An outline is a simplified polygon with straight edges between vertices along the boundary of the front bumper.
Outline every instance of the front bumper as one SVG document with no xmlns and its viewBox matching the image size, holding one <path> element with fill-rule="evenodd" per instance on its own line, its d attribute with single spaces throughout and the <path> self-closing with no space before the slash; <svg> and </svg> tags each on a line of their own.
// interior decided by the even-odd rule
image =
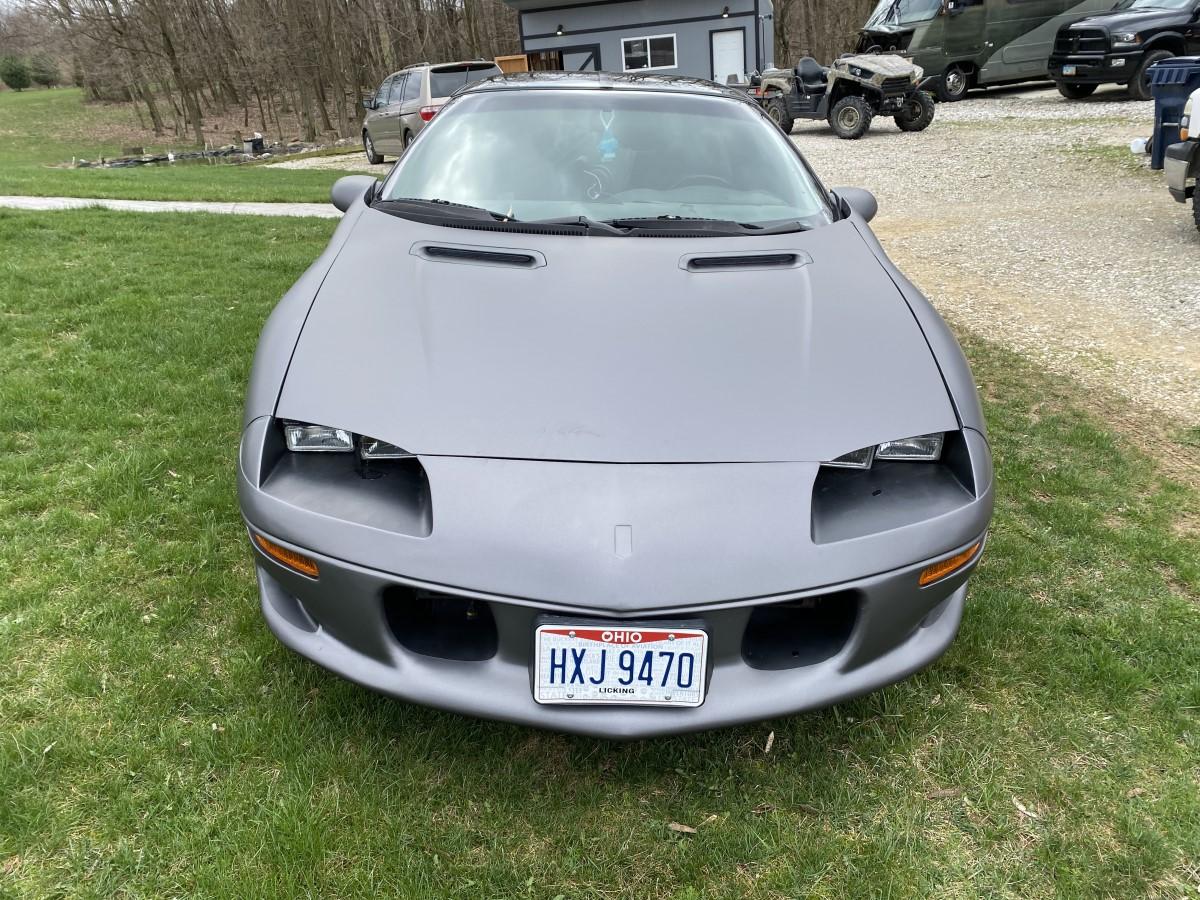
<svg viewBox="0 0 1200 900">
<path fill-rule="evenodd" d="M 1194 181 L 1194 169 L 1193 164 L 1200 141 L 1188 140 L 1169 145 L 1166 149 L 1164 159 L 1164 172 L 1170 194 L 1178 202 L 1184 202 L 1193 196 L 1195 186 L 1188 181 Z"/>
<path fill-rule="evenodd" d="M 1051 78 L 1057 82 L 1065 82 L 1071 84 L 1100 84 L 1111 83 L 1124 84 L 1130 81 L 1141 60 L 1144 50 L 1137 49 L 1126 52 L 1115 51 L 1102 54 L 1051 54 L 1048 63 L 1048 71 Z M 1064 75 L 1063 66 L 1075 66 L 1073 74 Z"/>
<path fill-rule="evenodd" d="M 823 515 L 812 501 L 816 466 L 786 464 L 637 466 L 438 458 L 423 459 L 434 510 L 427 525 L 341 519 L 331 506 L 315 511 L 261 477 L 267 420 L 255 420 L 244 434 L 238 495 L 250 530 L 314 558 L 320 566 L 319 581 L 296 573 L 255 549 L 262 608 L 268 625 L 285 645 L 343 677 L 395 697 L 452 711 L 568 732 L 625 739 L 702 730 L 807 710 L 848 699 L 902 679 L 940 657 L 958 631 L 971 565 L 923 589 L 917 580 L 922 567 L 982 540 L 992 512 L 991 459 L 982 435 L 968 431 L 975 495 L 928 518 L 865 534 L 860 521 L 826 516 L 818 534 L 813 523 Z M 710 632 L 706 701 L 698 708 L 543 706 L 533 700 L 531 666 L 535 623 L 546 614 L 600 622 L 686 621 Z M 388 610 L 400 591 L 474 600 L 494 622 L 496 640 L 484 658 L 455 658 L 452 652 L 414 650 Z M 797 601 L 826 602 L 849 611 L 851 626 L 819 660 L 751 665 L 748 628 L 757 610 Z M 613 552 L 613 523 L 632 523 L 632 541 L 621 553 Z"/>
</svg>

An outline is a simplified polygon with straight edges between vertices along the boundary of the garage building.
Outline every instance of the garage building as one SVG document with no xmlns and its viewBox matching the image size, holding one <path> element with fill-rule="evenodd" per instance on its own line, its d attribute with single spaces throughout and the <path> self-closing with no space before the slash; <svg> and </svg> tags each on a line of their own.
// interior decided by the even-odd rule
<svg viewBox="0 0 1200 900">
<path fill-rule="evenodd" d="M 538 70 L 650 72 L 698 77 L 726 83 L 729 75 L 739 75 L 773 66 L 773 7 L 769 0 L 580 0 L 504 0 L 518 13 L 523 59 L 518 57 L 514 68 Z"/>
</svg>

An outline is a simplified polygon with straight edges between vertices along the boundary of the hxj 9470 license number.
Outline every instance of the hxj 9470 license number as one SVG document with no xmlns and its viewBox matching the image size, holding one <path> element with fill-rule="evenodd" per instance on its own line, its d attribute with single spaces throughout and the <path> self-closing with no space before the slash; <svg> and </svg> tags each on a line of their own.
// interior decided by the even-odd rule
<svg viewBox="0 0 1200 900">
<path fill-rule="evenodd" d="M 675 706 L 699 706 L 703 701 L 708 633 L 698 629 L 649 627 L 554 624 L 538 626 L 536 637 L 535 700 L 547 704 L 597 703 Z"/>
</svg>

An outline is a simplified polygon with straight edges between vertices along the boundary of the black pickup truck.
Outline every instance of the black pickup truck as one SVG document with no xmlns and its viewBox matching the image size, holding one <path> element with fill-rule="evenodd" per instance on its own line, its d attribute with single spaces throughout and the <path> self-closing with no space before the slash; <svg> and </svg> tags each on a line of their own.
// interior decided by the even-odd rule
<svg viewBox="0 0 1200 900">
<path fill-rule="evenodd" d="M 1156 62 L 1173 56 L 1200 53 L 1200 0 L 1120 0 L 1111 12 L 1089 16 L 1059 29 L 1049 61 L 1049 74 L 1063 96 L 1074 100 L 1088 96 L 1101 84 L 1111 83 L 1128 85 L 1128 94 L 1135 99 L 1150 99 L 1147 69 Z"/>
</svg>

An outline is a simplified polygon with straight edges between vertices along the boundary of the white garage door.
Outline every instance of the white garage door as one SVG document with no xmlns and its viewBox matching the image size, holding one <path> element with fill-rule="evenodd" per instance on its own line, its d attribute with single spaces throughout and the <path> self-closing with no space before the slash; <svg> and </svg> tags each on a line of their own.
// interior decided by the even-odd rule
<svg viewBox="0 0 1200 900">
<path fill-rule="evenodd" d="M 711 33 L 711 43 L 713 74 L 713 80 L 720 84 L 726 84 L 729 74 L 745 75 L 745 33 L 743 29 L 716 31 Z"/>
</svg>

